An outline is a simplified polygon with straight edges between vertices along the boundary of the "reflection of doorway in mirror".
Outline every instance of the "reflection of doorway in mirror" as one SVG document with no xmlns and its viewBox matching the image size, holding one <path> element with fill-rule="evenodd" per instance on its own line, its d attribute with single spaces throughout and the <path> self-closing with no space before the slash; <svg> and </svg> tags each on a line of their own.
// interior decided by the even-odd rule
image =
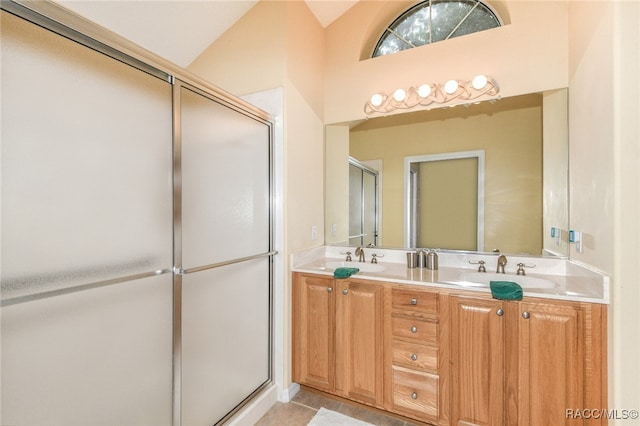
<svg viewBox="0 0 640 426">
<path fill-rule="evenodd" d="M 484 171 L 484 151 L 472 151 L 410 157 L 405 157 L 405 245 L 412 248 L 436 248 L 456 250 L 483 251 Z"/>
<path fill-rule="evenodd" d="M 375 246 L 379 245 L 379 180 L 379 175 L 377 170 L 353 158 L 349 158 L 349 245 L 358 246 Z"/>
</svg>

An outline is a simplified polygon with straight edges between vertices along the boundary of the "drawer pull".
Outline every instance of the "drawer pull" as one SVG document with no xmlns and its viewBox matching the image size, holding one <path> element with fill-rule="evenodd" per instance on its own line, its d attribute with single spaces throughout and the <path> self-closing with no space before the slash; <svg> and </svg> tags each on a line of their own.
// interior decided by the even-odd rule
<svg viewBox="0 0 640 426">
<path fill-rule="evenodd" d="M 417 361 L 418 358 L 417 353 L 416 355 L 415 353 L 411 355 L 411 359 L 414 361 Z"/>
<path fill-rule="evenodd" d="M 412 326 L 410 330 L 413 333 L 417 333 L 417 328 L 416 326 Z"/>
<path fill-rule="evenodd" d="M 411 304 L 412 305 L 417 305 L 418 302 L 417 299 L 413 298 L 413 300 L 412 298 L 410 302 Z"/>
<path fill-rule="evenodd" d="M 526 311 L 525 310 L 522 314 L 522 317 L 525 319 L 529 319 L 530 317 L 530 313 Z"/>
<path fill-rule="evenodd" d="M 411 398 L 415 400 L 419 397 L 418 396 L 416 392 L 414 392 L 411 394 Z"/>
<path fill-rule="evenodd" d="M 499 316 L 503 316 L 504 312 L 502 309 L 499 309 L 496 311 L 496 315 Z"/>
<path fill-rule="evenodd" d="M 342 293 L 344 294 L 342 295 L 347 295 L 348 293 L 348 289 L 343 289 Z"/>
<path fill-rule="evenodd" d="M 333 288 L 332 287 L 328 287 L 327 290 L 330 294 L 333 290 Z"/>
</svg>

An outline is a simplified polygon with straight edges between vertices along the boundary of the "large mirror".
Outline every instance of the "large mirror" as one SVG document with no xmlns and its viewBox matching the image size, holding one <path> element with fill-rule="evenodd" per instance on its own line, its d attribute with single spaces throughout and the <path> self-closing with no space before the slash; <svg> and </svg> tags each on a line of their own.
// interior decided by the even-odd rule
<svg viewBox="0 0 640 426">
<path fill-rule="evenodd" d="M 391 248 L 422 248 L 490 252 L 498 250 L 508 254 L 568 256 L 568 139 L 567 90 L 560 90 L 523 95 L 469 105 L 410 112 L 327 126 L 325 138 L 326 170 L 325 243 L 330 244 L 369 245 Z M 361 184 L 353 178 L 363 174 L 376 176 Z"/>
</svg>

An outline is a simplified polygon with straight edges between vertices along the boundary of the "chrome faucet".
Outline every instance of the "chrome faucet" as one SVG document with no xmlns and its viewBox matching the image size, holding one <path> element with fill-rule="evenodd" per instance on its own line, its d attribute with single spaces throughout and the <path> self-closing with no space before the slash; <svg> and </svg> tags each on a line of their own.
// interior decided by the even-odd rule
<svg viewBox="0 0 640 426">
<path fill-rule="evenodd" d="M 361 262 L 365 262 L 365 256 L 364 251 L 362 247 L 357 247 L 355 250 L 355 255 L 358 256 L 358 261 Z"/>
<path fill-rule="evenodd" d="M 507 263 L 507 259 L 506 256 L 502 255 L 501 254 L 498 258 L 497 265 L 497 271 L 495 272 L 505 274 L 505 267 Z"/>
</svg>

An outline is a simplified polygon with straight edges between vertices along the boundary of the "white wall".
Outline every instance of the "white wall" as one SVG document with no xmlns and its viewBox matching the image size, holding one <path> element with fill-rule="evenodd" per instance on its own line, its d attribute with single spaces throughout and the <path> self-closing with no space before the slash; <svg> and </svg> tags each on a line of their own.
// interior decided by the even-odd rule
<svg viewBox="0 0 640 426">
<path fill-rule="evenodd" d="M 570 156 L 570 222 L 573 228 L 585 232 L 584 252 L 579 253 L 572 247 L 571 258 L 599 268 L 612 276 L 612 301 L 609 312 L 609 408 L 620 409 L 640 409 L 640 316 L 637 309 L 640 304 L 640 183 L 638 146 L 640 133 L 638 125 L 640 115 L 638 75 L 640 75 L 640 8 L 638 2 L 596 1 L 571 2 L 570 11 L 570 86 L 569 90 Z"/>
<path fill-rule="evenodd" d="M 615 199 L 613 272 L 614 278 L 613 303 L 610 310 L 612 323 L 610 363 L 611 389 L 610 407 L 640 409 L 640 293 L 640 85 L 638 81 L 640 74 L 640 2 L 615 2 L 613 26 L 615 30 L 613 47 L 615 68 L 614 75 L 614 183 Z M 618 422 L 623 425 L 629 422 Z"/>
</svg>

